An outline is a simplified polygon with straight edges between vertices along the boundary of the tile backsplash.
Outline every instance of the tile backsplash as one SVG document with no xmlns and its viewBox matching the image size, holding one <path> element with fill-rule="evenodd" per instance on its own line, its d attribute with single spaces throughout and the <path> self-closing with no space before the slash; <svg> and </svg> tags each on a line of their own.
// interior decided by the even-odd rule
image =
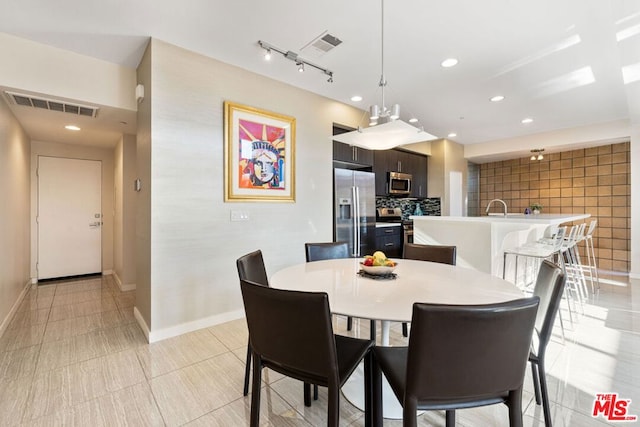
<svg viewBox="0 0 640 427">
<path fill-rule="evenodd" d="M 427 198 L 423 199 L 409 198 L 385 197 L 376 197 L 376 206 L 377 208 L 381 207 L 390 208 L 400 207 L 402 211 L 402 219 L 404 220 L 409 219 L 409 216 L 413 215 L 416 208 L 416 204 L 420 203 L 420 208 L 422 211 L 423 215 L 436 216 L 441 216 L 441 203 L 440 198 Z"/>
</svg>

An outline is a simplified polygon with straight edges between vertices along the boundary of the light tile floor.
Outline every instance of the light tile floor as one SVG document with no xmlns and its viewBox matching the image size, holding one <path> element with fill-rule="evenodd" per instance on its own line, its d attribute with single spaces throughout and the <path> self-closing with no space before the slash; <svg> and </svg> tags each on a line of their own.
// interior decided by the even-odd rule
<svg viewBox="0 0 640 427">
<path fill-rule="evenodd" d="M 242 396 L 247 333 L 245 320 L 237 320 L 148 345 L 133 317 L 134 292 L 119 292 L 110 276 L 63 282 L 32 287 L 0 341 L 0 425 L 155 426 L 167 425 L 222 426 L 248 426 L 251 398 Z M 563 345 L 558 327 L 550 347 L 547 360 L 554 426 L 600 426 L 608 424 L 602 417 L 593 418 L 591 414 L 595 393 L 616 392 L 623 398 L 632 400 L 629 413 L 640 416 L 640 282 L 615 278 L 602 284 L 599 294 L 591 298 L 581 316 L 571 326 L 565 311 L 567 339 Z M 320 398 L 309 408 L 303 406 L 301 383 L 267 370 L 264 374 L 261 415 L 261 425 L 286 426 L 326 425 L 326 389 L 320 388 Z M 504 426 L 508 425 L 506 407 L 496 405 L 489 407 L 457 411 L 458 426 Z M 544 426 L 541 407 L 534 405 L 530 373 L 527 369 L 523 406 L 525 426 Z M 363 426 L 363 413 L 341 398 L 341 425 Z M 444 425 L 444 413 L 432 411 L 420 416 L 420 425 Z M 392 327 L 391 342 L 396 345 L 404 344 L 399 324 Z M 368 337 L 368 322 L 356 323 L 355 332 Z M 345 321 L 340 317 L 335 326 L 337 332 L 345 333 Z M 400 426 L 402 422 L 385 420 L 385 425 Z"/>
</svg>

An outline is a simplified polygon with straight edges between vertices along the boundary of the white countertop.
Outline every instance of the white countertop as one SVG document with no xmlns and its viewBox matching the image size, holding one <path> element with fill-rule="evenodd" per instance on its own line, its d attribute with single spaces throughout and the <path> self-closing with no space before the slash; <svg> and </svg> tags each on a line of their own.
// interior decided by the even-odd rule
<svg viewBox="0 0 640 427">
<path fill-rule="evenodd" d="M 514 214 L 508 214 L 508 216 L 496 215 L 474 217 L 460 216 L 412 216 L 409 218 L 413 220 L 446 221 L 484 222 L 506 223 L 504 222 L 530 224 L 543 224 L 550 225 L 581 220 L 589 217 L 591 214 L 530 214 L 528 215 L 516 213 Z"/>
</svg>

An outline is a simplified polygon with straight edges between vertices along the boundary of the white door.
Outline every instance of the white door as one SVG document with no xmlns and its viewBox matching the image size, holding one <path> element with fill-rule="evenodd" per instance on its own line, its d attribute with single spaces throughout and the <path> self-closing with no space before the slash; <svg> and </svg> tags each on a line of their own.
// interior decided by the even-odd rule
<svg viewBox="0 0 640 427">
<path fill-rule="evenodd" d="M 102 228 L 101 199 L 101 161 L 96 161 L 38 156 L 38 262 L 37 267 L 38 279 L 44 279 L 97 273 L 101 273 L 101 232 Z"/>
</svg>

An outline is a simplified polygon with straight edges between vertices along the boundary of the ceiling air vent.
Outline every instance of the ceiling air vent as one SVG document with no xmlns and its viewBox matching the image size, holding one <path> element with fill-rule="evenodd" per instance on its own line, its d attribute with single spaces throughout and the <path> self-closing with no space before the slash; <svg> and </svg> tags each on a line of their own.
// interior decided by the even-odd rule
<svg viewBox="0 0 640 427">
<path fill-rule="evenodd" d="M 307 54 L 314 54 L 317 56 L 321 56 L 338 46 L 342 41 L 333 35 L 328 33 L 328 31 L 325 31 L 305 45 L 301 50 Z"/>
<path fill-rule="evenodd" d="M 16 105 L 44 109 L 54 111 L 89 117 L 96 117 L 99 109 L 96 107 L 70 103 L 62 101 L 22 94 L 6 91 L 5 93 L 10 101 Z"/>
</svg>

